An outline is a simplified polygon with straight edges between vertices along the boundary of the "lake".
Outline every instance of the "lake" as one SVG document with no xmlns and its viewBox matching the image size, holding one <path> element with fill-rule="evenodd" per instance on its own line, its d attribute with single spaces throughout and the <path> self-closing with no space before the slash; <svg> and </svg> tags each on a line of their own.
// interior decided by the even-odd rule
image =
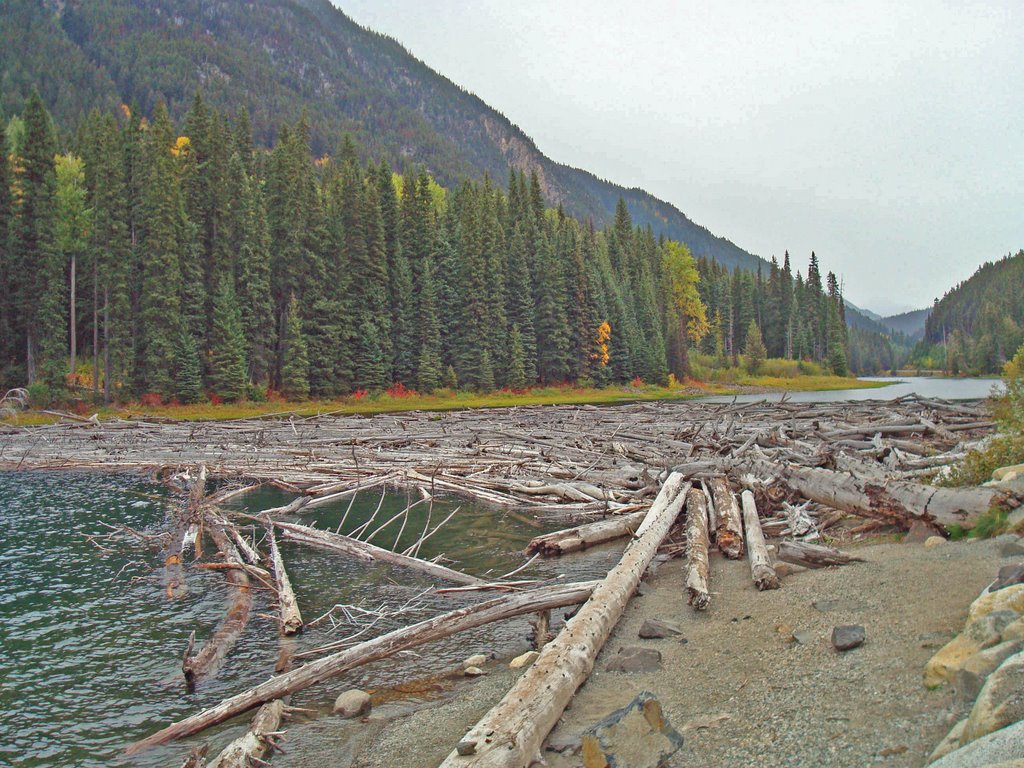
<svg viewBox="0 0 1024 768">
<path fill-rule="evenodd" d="M 971 400 L 987 398 L 994 391 L 1003 391 L 1002 381 L 995 379 L 923 377 L 861 377 L 867 381 L 889 382 L 885 387 L 861 389 L 847 389 L 827 391 L 798 391 L 782 393 L 728 395 L 699 398 L 706 402 L 738 402 L 777 401 L 784 396 L 791 402 L 834 402 L 846 400 L 889 400 L 913 394 L 928 398 L 937 398 L 953 400 Z"/>
</svg>

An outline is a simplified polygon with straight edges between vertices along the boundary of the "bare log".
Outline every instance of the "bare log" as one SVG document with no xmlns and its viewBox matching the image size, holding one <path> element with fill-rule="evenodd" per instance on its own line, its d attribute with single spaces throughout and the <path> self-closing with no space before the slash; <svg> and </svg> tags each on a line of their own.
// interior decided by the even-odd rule
<svg viewBox="0 0 1024 768">
<path fill-rule="evenodd" d="M 746 537 L 747 552 L 750 564 L 752 578 L 758 590 L 777 589 L 780 583 L 767 549 L 761 528 L 753 492 L 744 489 L 741 496 Z"/>
<path fill-rule="evenodd" d="M 877 482 L 821 468 L 782 464 L 764 460 L 751 460 L 736 464 L 733 469 L 761 477 L 771 477 L 811 500 L 839 509 L 879 520 L 906 529 L 915 519 L 948 526 L 956 524 L 966 528 L 972 527 L 975 519 L 992 508 L 1003 506 L 1010 495 L 1004 490 L 983 487 L 967 488 L 943 488 L 902 481 Z"/>
<path fill-rule="evenodd" d="M 407 555 L 397 553 L 342 535 L 297 524 L 273 521 L 273 525 L 281 529 L 285 537 L 297 541 L 322 547 L 354 556 L 368 562 L 377 561 L 414 568 L 437 578 L 462 584 L 485 584 L 484 580 L 446 567 L 438 564 Z"/>
<path fill-rule="evenodd" d="M 638 538 L 631 542 L 620 561 L 594 591 L 590 599 L 566 624 L 557 637 L 543 648 L 534 663 L 517 681 L 503 699 L 476 724 L 442 764 L 443 768 L 462 766 L 502 766 L 520 768 L 540 759 L 540 746 L 574 694 L 591 672 L 597 655 L 639 584 L 640 579 L 681 510 L 688 485 L 681 474 L 673 473 L 666 481 L 637 534 Z"/>
<path fill-rule="evenodd" d="M 849 555 L 831 547 L 804 542 L 792 541 L 783 541 L 779 544 L 778 555 L 780 560 L 810 568 L 818 568 L 844 565 L 854 562 L 865 562 L 862 558 Z"/>
<path fill-rule="evenodd" d="M 706 610 L 710 603 L 710 595 L 708 587 L 709 572 L 708 507 L 705 493 L 698 489 L 692 489 L 687 492 L 686 504 L 687 524 L 687 553 L 688 567 L 686 584 L 688 595 L 688 603 L 697 610 Z"/>
<path fill-rule="evenodd" d="M 285 707 L 283 700 L 276 699 L 263 705 L 254 716 L 247 732 L 232 742 L 209 764 L 209 768 L 250 768 L 254 760 L 259 760 L 272 748 L 271 737 L 278 732 Z"/>
<path fill-rule="evenodd" d="M 411 648 L 495 621 L 585 602 L 597 585 L 597 581 L 543 587 L 533 590 L 506 595 L 449 612 L 407 627 L 401 628 L 312 662 L 268 680 L 213 707 L 169 726 L 129 747 L 126 753 L 133 754 L 146 749 L 197 733 L 272 700 L 288 695 L 337 676 L 353 668 L 388 657 L 400 651 Z"/>
<path fill-rule="evenodd" d="M 536 537 L 529 542 L 526 549 L 527 554 L 539 553 L 548 556 L 559 555 L 581 550 L 591 546 L 634 534 L 648 512 L 644 510 L 630 514 L 612 517 L 575 527 L 557 531 Z"/>
<path fill-rule="evenodd" d="M 724 556 L 730 559 L 740 559 L 744 552 L 743 529 L 740 510 L 725 478 L 715 478 L 709 482 L 716 518 L 716 536 L 717 546 Z"/>
<path fill-rule="evenodd" d="M 276 583 L 281 625 L 281 632 L 285 635 L 295 635 L 303 629 L 303 622 L 296 598 L 279 551 L 273 529 L 273 525 L 267 525 L 273 571 Z"/>
<path fill-rule="evenodd" d="M 232 593 L 225 618 L 197 654 L 187 653 L 181 668 L 190 691 L 201 678 L 215 673 L 242 633 L 248 621 L 252 605 L 252 597 L 248 575 L 237 551 L 221 527 L 211 524 L 209 532 L 225 562 L 239 566 L 226 571 L 225 576 Z"/>
</svg>

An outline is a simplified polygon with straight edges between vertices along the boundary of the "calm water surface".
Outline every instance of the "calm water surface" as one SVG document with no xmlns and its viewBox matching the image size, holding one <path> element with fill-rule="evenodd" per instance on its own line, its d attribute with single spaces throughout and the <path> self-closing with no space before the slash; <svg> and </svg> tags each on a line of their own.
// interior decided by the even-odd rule
<svg viewBox="0 0 1024 768">
<path fill-rule="evenodd" d="M 103 542 L 109 553 L 91 544 L 84 536 L 108 531 L 102 523 L 122 523 L 150 535 L 164 530 L 168 508 L 175 502 L 163 488 L 127 476 L 58 472 L 0 472 L 0 627 L 3 655 L 0 695 L 0 765 L 29 766 L 178 765 L 192 740 L 153 750 L 129 761 L 119 755 L 126 744 L 269 677 L 280 648 L 276 624 L 258 615 L 274 612 L 265 592 L 257 591 L 252 618 L 241 640 L 216 678 L 188 694 L 181 683 L 180 662 L 190 631 L 205 639 L 222 617 L 226 593 L 221 574 L 187 569 L 188 596 L 172 602 L 164 595 L 158 547 L 134 541 Z M 418 595 L 430 583 L 420 573 L 387 566 L 368 567 L 344 556 L 282 541 L 282 552 L 307 623 L 339 604 L 396 608 Z M 518 652 L 526 647 L 526 618 L 482 628 L 352 672 L 332 684 L 318 686 L 293 698 L 295 705 L 326 711 L 339 691 L 354 685 L 379 689 L 451 670 L 466 656 L 478 651 Z M 432 507 L 433 525 L 460 503 L 461 510 L 419 553 L 428 559 L 443 553 L 460 561 L 454 566 L 479 575 L 501 575 L 523 563 L 522 548 L 534 534 L 560 526 L 533 527 L 518 517 L 449 499 Z M 610 547 L 567 559 L 539 562 L 524 575 L 538 579 L 565 574 L 572 580 L 601 576 L 618 559 L 619 548 Z M 482 599 L 478 596 L 433 596 L 421 599 L 407 614 L 379 623 L 367 637 Z M 340 737 L 336 718 L 292 727 L 292 739 L 308 749 L 312 740 Z M 291 641 L 296 649 L 312 648 L 351 633 L 351 628 L 332 631 L 328 621 Z M 369 491 L 354 505 L 342 531 L 349 532 L 366 521 L 378 504 L 379 492 Z M 348 502 L 294 517 L 295 521 L 337 528 Z M 400 548 L 413 543 L 423 530 L 428 509 L 424 503 L 414 510 L 398 542 Z M 254 511 L 282 504 L 290 498 L 278 492 L 258 490 L 246 496 L 244 508 Z M 372 530 L 406 505 L 404 493 L 386 495 Z M 206 737 L 213 753 L 242 730 L 247 717 Z M 399 520 L 374 537 L 375 544 L 392 548 L 399 537 Z M 274 765 L 299 764 L 288 756 L 277 756 Z"/>
<path fill-rule="evenodd" d="M 889 377 L 862 377 L 870 381 L 888 382 L 887 386 L 867 389 L 849 389 L 829 391 L 791 392 L 785 393 L 788 402 L 834 402 L 846 400 L 889 400 L 911 394 L 917 394 L 923 397 L 956 400 L 970 400 L 987 398 L 994 391 L 1002 391 L 1002 382 L 995 379 L 913 377 L 896 378 Z M 784 393 L 745 394 L 736 396 L 717 396 L 699 399 L 706 402 L 736 402 L 778 401 Z"/>
</svg>

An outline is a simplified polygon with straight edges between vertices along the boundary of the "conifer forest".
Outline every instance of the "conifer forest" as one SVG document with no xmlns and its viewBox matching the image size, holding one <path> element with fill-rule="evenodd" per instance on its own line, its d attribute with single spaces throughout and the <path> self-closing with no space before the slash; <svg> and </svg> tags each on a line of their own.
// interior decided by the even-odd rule
<svg viewBox="0 0 1024 768">
<path fill-rule="evenodd" d="M 849 348 L 840 283 L 811 255 L 805 272 L 773 259 L 769 274 L 727 268 L 633 223 L 622 199 L 611 224 L 602 229 L 547 206 L 537 174 L 512 171 L 506 183 L 485 177 L 442 188 L 423 167 L 391 168 L 346 137 L 334 153 L 317 157 L 311 151 L 309 118 L 279 128 L 271 148 L 254 145 L 248 113 L 220 114 L 197 95 L 181 123 L 176 126 L 161 102 L 147 116 L 128 106 L 106 113 L 94 110 L 62 141 L 38 93 L 30 95 L 21 113 L 6 120 L 0 190 L 2 379 L 5 387 L 28 386 L 45 398 L 73 388 L 107 401 L 130 397 L 187 403 L 205 399 L 260 399 L 273 391 L 291 399 L 335 397 L 398 387 L 427 393 L 442 387 L 488 391 L 564 383 L 599 386 L 636 380 L 657 384 L 691 375 L 690 355 L 695 349 L 723 366 L 745 365 L 753 372 L 765 357 L 812 361 L 839 375 L 848 375 L 858 352 Z"/>
</svg>

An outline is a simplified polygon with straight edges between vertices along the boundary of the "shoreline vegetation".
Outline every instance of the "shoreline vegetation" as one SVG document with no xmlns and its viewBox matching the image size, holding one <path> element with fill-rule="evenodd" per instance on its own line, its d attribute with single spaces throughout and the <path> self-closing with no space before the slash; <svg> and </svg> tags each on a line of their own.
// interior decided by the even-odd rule
<svg viewBox="0 0 1024 768">
<path fill-rule="evenodd" d="M 701 397 L 746 394 L 880 388 L 891 383 L 830 375 L 806 375 L 794 377 L 763 375 L 738 375 L 730 382 L 689 380 L 664 386 L 649 385 L 639 381 L 601 388 L 566 385 L 516 390 L 504 389 L 484 393 L 446 389 L 424 394 L 402 388 L 393 388 L 377 393 L 358 392 L 343 398 L 288 401 L 277 397 L 260 402 L 247 400 L 221 404 L 215 398 L 206 402 L 189 404 L 129 402 L 108 406 L 92 404 L 88 399 L 73 401 L 67 410 L 30 408 L 3 416 L 0 423 L 12 426 L 29 426 L 53 423 L 71 417 L 107 419 L 157 418 L 179 421 L 225 421 L 272 416 L 368 415 L 414 411 L 445 411 L 554 405 L 613 405 L 637 402 L 683 400 Z"/>
</svg>

